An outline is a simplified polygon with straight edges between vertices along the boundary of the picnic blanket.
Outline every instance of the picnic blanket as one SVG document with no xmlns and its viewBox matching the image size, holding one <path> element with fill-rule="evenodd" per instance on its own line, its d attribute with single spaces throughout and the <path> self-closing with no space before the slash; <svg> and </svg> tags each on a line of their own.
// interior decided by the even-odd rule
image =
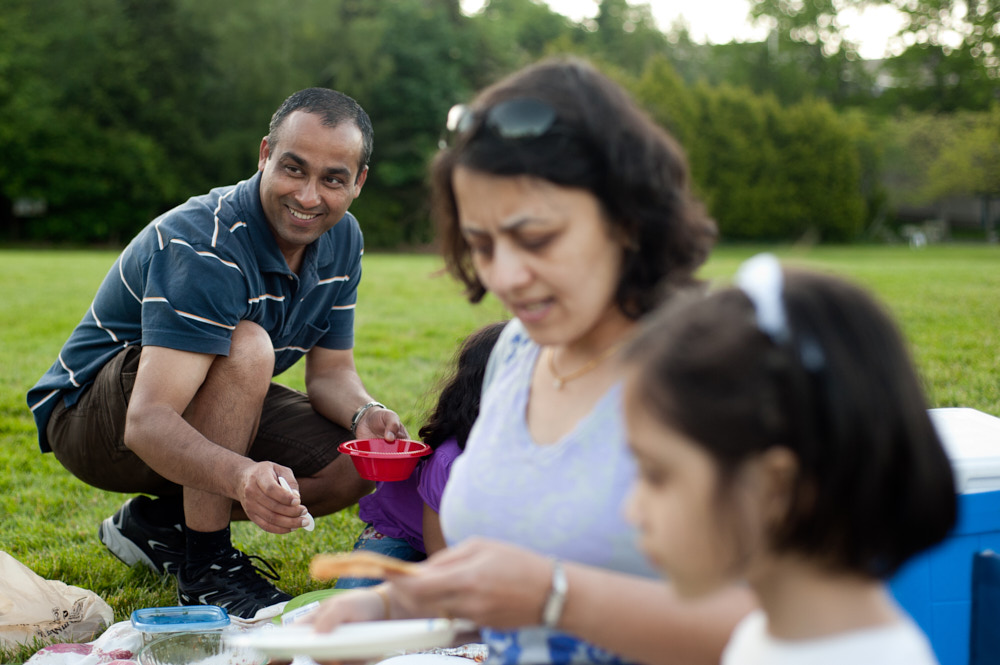
<svg viewBox="0 0 1000 665">
<path fill-rule="evenodd" d="M 72 643 L 54 644 L 37 651 L 24 665 L 138 665 L 136 657 L 143 644 L 143 634 L 133 627 L 129 619 L 111 625 L 102 635 L 92 642 L 78 644 Z M 462 658 L 455 663 L 484 662 L 488 653 L 484 644 L 469 644 L 452 648 L 431 649 L 417 654 L 402 654 L 394 656 L 390 660 L 410 659 L 418 655 L 439 658 L 443 665 L 444 657 Z M 242 631 L 273 628 L 272 619 L 281 614 L 286 603 L 281 603 L 260 610 L 252 621 L 230 616 L 231 625 L 227 630 Z M 300 656 L 291 661 L 293 665 L 316 665 L 311 658 Z M 419 665 L 417 657 L 410 665 Z"/>
<path fill-rule="evenodd" d="M 136 657 L 143 644 L 143 633 L 133 627 L 130 619 L 110 625 L 95 641 L 84 643 L 66 643 L 54 644 L 43 648 L 34 654 L 25 664 L 33 665 L 137 665 Z M 243 631 L 270 624 L 272 618 L 280 614 L 285 604 L 281 603 L 260 610 L 252 621 L 230 616 L 230 630 Z"/>
</svg>

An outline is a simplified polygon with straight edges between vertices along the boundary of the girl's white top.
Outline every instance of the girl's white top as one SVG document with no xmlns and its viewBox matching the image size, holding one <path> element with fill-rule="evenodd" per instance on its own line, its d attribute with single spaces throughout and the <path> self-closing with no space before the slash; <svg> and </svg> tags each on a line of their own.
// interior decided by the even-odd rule
<svg viewBox="0 0 1000 665">
<path fill-rule="evenodd" d="M 766 614 L 758 609 L 745 617 L 736 628 L 723 654 L 722 665 L 939 665 L 928 640 L 915 623 L 907 617 L 893 624 L 848 632 L 817 639 L 789 641 L 775 638 L 768 633 Z"/>
</svg>

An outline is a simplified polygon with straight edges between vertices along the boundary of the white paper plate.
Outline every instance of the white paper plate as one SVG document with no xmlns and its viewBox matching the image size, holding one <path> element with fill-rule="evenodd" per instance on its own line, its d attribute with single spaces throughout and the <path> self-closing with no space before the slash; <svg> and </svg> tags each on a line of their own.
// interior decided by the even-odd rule
<svg viewBox="0 0 1000 665">
<path fill-rule="evenodd" d="M 458 633 L 473 630 L 475 626 L 468 621 L 443 619 L 414 619 L 408 620 L 366 622 L 344 624 L 330 633 L 316 633 L 311 626 L 291 625 L 251 631 L 228 637 L 227 642 L 234 647 L 255 649 L 271 657 L 287 659 L 302 655 L 319 660 L 341 660 L 373 658 L 398 652 L 450 646 Z"/>
</svg>

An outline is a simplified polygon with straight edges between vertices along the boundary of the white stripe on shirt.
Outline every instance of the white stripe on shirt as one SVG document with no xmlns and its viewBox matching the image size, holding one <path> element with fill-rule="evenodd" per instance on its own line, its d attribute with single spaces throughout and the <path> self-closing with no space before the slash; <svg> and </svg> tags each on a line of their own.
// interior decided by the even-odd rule
<svg viewBox="0 0 1000 665">
<path fill-rule="evenodd" d="M 133 297 L 137 302 L 141 302 L 141 298 L 136 294 L 127 282 L 124 276 L 123 271 L 122 262 L 119 258 L 119 273 L 122 283 L 128 291 Z"/>
<path fill-rule="evenodd" d="M 200 256 L 214 258 L 224 265 L 235 269 L 242 274 L 242 270 L 236 263 L 229 261 L 223 259 L 214 253 L 206 251 L 196 251 L 191 245 L 185 241 L 180 239 L 175 238 L 170 240 L 171 243 L 182 245 L 191 249 Z"/>
<path fill-rule="evenodd" d="M 270 294 L 265 293 L 259 296 L 253 297 L 248 299 L 248 304 L 256 304 L 263 300 L 273 300 L 279 302 L 283 302 L 286 296 L 277 296 Z"/>
<path fill-rule="evenodd" d="M 61 352 L 58 357 L 58 361 L 63 368 L 68 374 L 70 380 L 74 387 L 80 387 L 80 384 L 76 381 L 75 377 L 75 373 L 69 368 L 63 360 Z"/>
<path fill-rule="evenodd" d="M 155 223 L 155 228 L 157 236 L 159 249 L 161 250 L 165 248 L 163 237 L 160 231 L 160 226 L 163 222 L 163 220 Z"/>
<path fill-rule="evenodd" d="M 55 395 L 59 394 L 60 390 L 58 389 L 52 391 L 34 405 L 29 408 L 33 411 L 35 410 L 44 404 Z"/>
<path fill-rule="evenodd" d="M 213 212 L 214 220 L 214 229 L 212 237 L 211 246 L 216 248 L 220 224 L 219 221 L 219 211 L 220 211 L 224 200 L 236 191 L 235 187 L 228 192 L 220 197 L 216 207 Z"/>
<path fill-rule="evenodd" d="M 235 326 L 222 323 L 190 313 L 175 309 L 173 311 L 180 316 L 230 330 L 234 330 Z M 143 299 L 143 303 L 161 302 L 170 305 L 169 301 L 163 297 L 148 297 Z"/>
<path fill-rule="evenodd" d="M 96 314 L 93 303 L 91 304 L 90 312 L 95 321 L 98 328 L 105 331 L 116 343 L 121 341 L 115 334 L 114 332 L 104 326 L 102 322 Z"/>
<path fill-rule="evenodd" d="M 316 283 L 319 285 L 323 284 L 327 284 L 337 282 L 345 282 L 350 279 L 350 275 L 344 275 L 340 276 L 336 276 L 320 280 Z"/>
<path fill-rule="evenodd" d="M 214 321 L 210 319 L 176 309 L 174 311 L 180 316 L 229 330 L 235 330 L 235 326 Z"/>
</svg>

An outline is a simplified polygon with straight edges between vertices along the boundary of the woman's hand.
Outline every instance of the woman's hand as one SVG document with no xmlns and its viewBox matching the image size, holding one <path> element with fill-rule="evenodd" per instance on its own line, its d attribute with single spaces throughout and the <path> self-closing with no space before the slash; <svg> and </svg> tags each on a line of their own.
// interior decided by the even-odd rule
<svg viewBox="0 0 1000 665">
<path fill-rule="evenodd" d="M 550 590 L 553 563 L 548 558 L 513 545 L 485 539 L 472 538 L 457 546 L 448 548 L 434 555 L 421 565 L 421 572 L 415 575 L 394 577 L 392 584 L 393 602 L 418 616 L 433 616 L 469 619 L 478 625 L 504 629 L 540 624 L 542 610 Z"/>
<path fill-rule="evenodd" d="M 389 607 L 388 585 L 384 584 L 377 587 L 369 587 L 354 589 L 323 601 L 316 610 L 312 611 L 296 623 L 306 625 L 312 625 L 316 632 L 330 632 L 345 623 L 383 620 L 389 618 L 386 613 Z M 362 665 L 371 661 L 360 660 L 358 661 L 318 661 L 324 665 Z"/>
<path fill-rule="evenodd" d="M 386 606 L 383 600 L 382 592 L 376 591 L 374 587 L 368 587 L 355 589 L 339 594 L 320 603 L 318 608 L 304 616 L 296 623 L 311 624 L 317 632 L 329 632 L 344 623 L 382 620 L 386 618 L 385 610 Z"/>
<path fill-rule="evenodd" d="M 353 590 L 323 601 L 317 609 L 301 620 L 312 624 L 320 632 L 331 631 L 342 623 L 425 617 L 465 618 L 481 626 L 505 629 L 541 624 L 541 612 L 551 590 L 552 562 L 546 557 L 516 546 L 488 539 L 472 538 L 460 545 L 442 550 L 420 565 L 420 571 L 415 574 L 393 574 L 389 583 L 376 587 Z"/>
</svg>

